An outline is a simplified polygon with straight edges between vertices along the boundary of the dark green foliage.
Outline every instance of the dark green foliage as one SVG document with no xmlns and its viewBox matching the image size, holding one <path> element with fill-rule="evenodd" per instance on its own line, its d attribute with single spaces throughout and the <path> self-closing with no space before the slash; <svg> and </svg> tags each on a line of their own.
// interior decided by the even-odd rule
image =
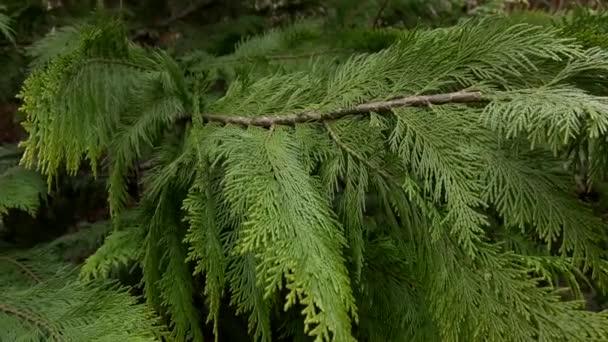
<svg viewBox="0 0 608 342">
<path fill-rule="evenodd" d="M 45 198 L 47 187 L 44 181 L 38 172 L 18 166 L 19 151 L 15 148 L 0 145 L 0 190 L 0 223 L 0 227 L 2 227 L 2 217 L 7 214 L 10 209 L 16 209 L 24 211 L 32 215 L 36 215 L 41 202 Z"/>
<path fill-rule="evenodd" d="M 163 332 L 152 312 L 129 293 L 127 288 L 110 281 L 98 280 L 90 282 L 78 282 L 78 269 L 66 262 L 67 253 L 81 247 L 96 248 L 101 242 L 103 234 L 107 233 L 109 225 L 97 224 L 72 235 L 68 235 L 49 244 L 38 246 L 26 252 L 15 250 L 3 250 L 0 254 L 0 264 L 3 271 L 0 283 L 0 335 L 3 341 L 86 341 L 114 341 L 118 340 L 139 341 L 159 341 Z"/>
<path fill-rule="evenodd" d="M 608 23 L 608 14 L 605 12 L 596 13 L 590 10 L 582 8 L 578 8 L 570 17 L 563 19 L 562 25 L 564 33 L 575 38 L 586 47 L 592 47 L 597 46 L 603 48 L 608 48 L 608 29 L 606 24 Z"/>
</svg>

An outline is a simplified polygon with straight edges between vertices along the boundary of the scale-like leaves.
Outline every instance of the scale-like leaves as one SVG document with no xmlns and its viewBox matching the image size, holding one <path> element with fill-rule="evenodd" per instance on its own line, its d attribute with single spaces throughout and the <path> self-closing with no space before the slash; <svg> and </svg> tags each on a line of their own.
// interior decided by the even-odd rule
<svg viewBox="0 0 608 342">
<path fill-rule="evenodd" d="M 184 59 L 187 73 L 167 55 L 130 46 L 116 25 L 85 29 L 80 35 L 85 44 L 45 59 L 22 91 L 29 134 L 24 162 L 51 177 L 64 168 L 75 173 L 84 157 L 94 165 L 107 153 L 110 164 L 110 203 L 114 217 L 128 204 L 127 177 L 146 158 L 146 176 L 136 184 L 145 190 L 139 202 L 141 230 L 116 230 L 87 264 L 83 273 L 105 277 L 118 261 L 141 259 L 145 296 L 153 308 L 168 315 L 175 339 L 202 338 L 200 312 L 192 303 L 194 295 L 204 295 L 216 340 L 220 334 L 220 310 L 225 292 L 239 315 L 248 315 L 248 332 L 256 341 L 276 340 L 279 330 L 300 338 L 304 332 L 318 341 L 389 340 L 504 341 L 606 339 L 606 315 L 587 312 L 555 295 L 551 276 L 564 275 L 578 294 L 587 275 L 606 291 L 605 223 L 574 196 L 564 172 L 580 167 L 573 159 L 584 154 L 595 176 L 604 173 L 608 122 L 601 84 L 593 74 L 607 71 L 605 53 L 599 49 L 585 50 L 552 28 L 512 23 L 500 17 L 440 29 L 370 32 L 364 29 L 344 33 L 352 38 L 337 45 L 352 49 L 347 58 L 320 55 L 283 62 L 277 54 L 296 46 L 305 54 L 322 45 L 321 26 L 302 24 L 245 41 L 229 56 Z M 275 326 L 273 314 L 280 304 L 290 314 L 300 309 L 299 321 Z M 412 96 L 429 94 L 444 99 L 433 104 L 431 95 L 397 108 L 394 104 Z M 232 73 L 225 94 L 215 86 L 221 72 Z M 454 90 L 469 95 L 468 103 L 448 103 Z M 121 240 L 137 233 L 137 250 Z M 277 118 L 294 118 L 291 126 L 278 124 Z M 59 35 L 46 42 L 59 45 Z M 365 40 L 381 36 L 380 44 Z M 256 128 L 254 118 L 267 124 Z M 197 289 L 198 276 L 206 282 Z"/>
<path fill-rule="evenodd" d="M 216 221 L 215 208 L 216 204 L 213 197 L 211 186 L 208 182 L 205 174 L 200 174 L 195 185 L 191 189 L 189 194 L 183 204 L 184 209 L 188 213 L 186 219 L 190 226 L 184 240 L 190 246 L 187 260 L 196 262 L 194 274 L 203 274 L 207 277 L 204 294 L 208 297 L 210 310 L 208 321 L 213 320 L 216 339 L 219 334 L 219 320 L 220 302 L 224 292 L 226 263 L 224 249 L 220 240 L 220 229 Z"/>
<path fill-rule="evenodd" d="M 320 340 L 327 340 L 331 334 L 335 341 L 352 341 L 350 328 L 351 314 L 355 315 L 354 302 L 340 249 L 344 243 L 344 238 L 327 202 L 306 174 L 299 156 L 300 152 L 292 137 L 281 128 L 268 133 L 258 130 L 242 131 L 239 140 L 228 141 L 230 152 L 226 161 L 225 194 L 228 202 L 246 212 L 246 218 L 237 245 L 241 254 L 254 253 L 260 260 L 257 273 L 268 297 L 282 286 L 282 278 L 286 277 L 287 298 L 286 309 L 300 302 L 304 307 L 306 331 Z"/>
</svg>

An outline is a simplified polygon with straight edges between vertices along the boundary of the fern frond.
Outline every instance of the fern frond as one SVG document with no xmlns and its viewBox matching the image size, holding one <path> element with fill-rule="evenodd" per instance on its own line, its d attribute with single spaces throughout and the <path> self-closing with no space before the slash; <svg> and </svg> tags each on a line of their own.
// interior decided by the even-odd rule
<svg viewBox="0 0 608 342">
<path fill-rule="evenodd" d="M 487 152 L 483 155 L 485 161 L 482 176 L 487 187 L 483 195 L 485 200 L 493 204 L 504 220 L 504 226 L 523 228 L 529 224 L 535 226 L 539 237 L 545 241 L 549 247 L 560 237 L 561 241 L 559 246 L 560 252 L 566 255 L 571 253 L 575 261 L 584 263 L 585 267 L 594 267 L 593 276 L 603 278 L 602 284 L 606 281 L 604 271 L 607 256 L 600 244 L 604 223 L 596 216 L 588 206 L 574 198 L 563 185 L 569 183 L 558 172 L 559 166 L 551 163 L 552 158 L 541 152 L 517 152 L 497 149 L 491 154 Z"/>
<path fill-rule="evenodd" d="M 60 342 L 71 341 L 114 341 L 118 340 L 141 341 L 159 341 L 159 330 L 152 314 L 123 288 L 110 287 L 103 283 L 95 283 L 85 284 L 74 281 L 75 272 L 68 270 L 59 270 L 62 274 L 27 289 L 4 287 L 0 299 L 0 336 L 4 340 L 13 336 L 23 341 L 36 341 L 41 339 Z"/>
<path fill-rule="evenodd" d="M 237 247 L 241 254 L 253 253 L 261 260 L 257 270 L 259 284 L 265 288 L 265 298 L 281 287 L 281 277 L 286 276 L 288 291 L 286 309 L 299 302 L 305 306 L 304 311 L 306 330 L 310 335 L 328 340 L 330 332 L 336 341 L 352 341 L 350 329 L 350 314 L 356 315 L 349 283 L 340 250 L 344 239 L 327 203 L 303 169 L 299 151 L 292 137 L 281 128 L 267 134 L 258 130 L 241 131 L 239 140 L 229 141 L 231 146 L 226 163 L 225 190 L 226 198 L 235 212 L 245 212 L 245 220 Z"/>
<path fill-rule="evenodd" d="M 265 297 L 265 290 L 262 285 L 256 272 L 258 263 L 256 257 L 253 253 L 248 253 L 244 255 L 239 255 L 235 252 L 229 260 L 229 266 L 226 276 L 229 281 L 232 294 L 230 303 L 237 308 L 237 315 L 249 313 L 248 320 L 248 331 L 255 341 L 268 342 L 272 341 L 273 333 L 271 327 L 271 320 L 270 316 L 272 303 L 269 298 Z"/>
<path fill-rule="evenodd" d="M 199 174 L 197 181 L 191 190 L 183 204 L 183 209 L 188 213 L 185 218 L 189 223 L 189 229 L 184 241 L 190 245 L 187 261 L 196 261 L 195 274 L 202 274 L 206 276 L 205 294 L 208 299 L 210 311 L 207 320 L 214 322 L 214 335 L 218 341 L 219 331 L 219 322 L 220 302 L 224 292 L 226 263 L 223 246 L 220 240 L 220 228 L 216 222 L 215 203 L 210 186 L 205 174 Z"/>
<path fill-rule="evenodd" d="M 27 53 L 32 59 L 30 63 L 30 68 L 35 69 L 41 69 L 48 65 L 53 60 L 59 56 L 67 52 L 76 50 L 80 44 L 80 27 L 66 26 L 53 30 L 41 39 L 38 40 L 27 49 Z"/>
<path fill-rule="evenodd" d="M 129 228 L 115 231 L 105 238 L 103 245 L 91 256 L 86 259 L 80 271 L 80 276 L 82 279 L 109 278 L 112 272 L 122 266 L 126 266 L 132 263 L 138 263 L 142 258 L 143 253 L 142 248 L 144 237 L 140 227 L 129 227 Z"/>
<path fill-rule="evenodd" d="M 0 174 L 0 218 L 7 213 L 8 209 L 19 209 L 28 212 L 30 215 L 35 216 L 41 202 L 46 194 L 46 185 L 40 174 L 34 171 L 26 169 L 16 166 L 7 170 Z"/>
<path fill-rule="evenodd" d="M 576 87 L 561 87 L 541 88 L 508 92 L 504 96 L 498 95 L 496 99 L 484 108 L 483 119 L 490 128 L 509 138 L 513 138 L 522 136 L 529 139 L 533 147 L 546 144 L 554 151 L 558 151 L 581 134 L 589 138 L 596 138 L 605 134 L 608 127 L 608 117 L 606 113 L 605 99 L 590 95 Z"/>
<path fill-rule="evenodd" d="M 412 170 L 422 182 L 422 190 L 427 193 L 438 203 L 445 200 L 448 213 L 443 221 L 450 226 L 451 232 L 457 235 L 459 240 L 470 255 L 474 255 L 475 245 L 480 239 L 479 235 L 487 223 L 487 218 L 478 210 L 486 206 L 479 195 L 483 185 L 478 181 L 474 169 L 481 167 L 479 158 L 472 153 L 470 143 L 480 131 L 475 131 L 456 115 L 451 115 L 437 108 L 431 112 L 422 110 L 408 109 L 395 111 L 397 122 L 390 138 L 391 150 L 400 156 L 408 168 Z"/>
</svg>

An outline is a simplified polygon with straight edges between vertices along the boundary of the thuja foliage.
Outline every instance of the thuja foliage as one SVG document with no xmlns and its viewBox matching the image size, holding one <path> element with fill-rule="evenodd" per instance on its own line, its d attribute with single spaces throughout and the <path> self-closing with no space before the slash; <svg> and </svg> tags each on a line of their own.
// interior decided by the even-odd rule
<svg viewBox="0 0 608 342">
<path fill-rule="evenodd" d="M 139 303 L 136 297 L 128 293 L 128 288 L 110 280 L 78 281 L 78 268 L 66 261 L 68 251 L 80 248 L 90 248 L 99 244 L 102 234 L 108 231 L 109 224 L 100 223 L 91 227 L 87 227 L 75 234 L 65 236 L 52 242 L 26 251 L 3 248 L 0 258 L 0 265 L 2 272 L 0 279 L 0 337 L 4 341 L 160 341 L 163 332 L 155 315 L 145 304 Z"/>
<path fill-rule="evenodd" d="M 42 172 L 51 188 L 59 172 L 77 173 L 85 164 L 107 179 L 114 228 L 98 251 L 87 260 L 79 273 L 82 281 L 107 280 L 124 266 L 141 268 L 144 300 L 170 324 L 169 339 L 202 341 L 206 320 L 218 340 L 227 305 L 246 318 L 252 340 L 381 341 L 587 341 L 608 339 L 608 314 L 584 310 L 582 294 L 590 283 L 601 293 L 608 288 L 605 221 L 574 193 L 581 181 L 587 190 L 604 182 L 607 169 L 608 107 L 600 81 L 608 73 L 608 52 L 597 46 L 585 46 L 558 27 L 515 24 L 507 18 L 474 19 L 444 29 L 393 30 L 330 30 L 321 22 L 304 22 L 243 41 L 231 55 L 216 56 L 197 51 L 179 57 L 130 43 L 121 22 L 102 16 L 95 22 L 48 35 L 38 46 L 62 45 L 64 49 L 33 49 L 39 60 L 20 92 L 28 137 L 21 165 Z M 46 332 L 50 339 L 75 333 L 68 324 Z M 134 175 L 140 175 L 141 196 L 132 191 Z M 192 299 L 204 297 L 204 309 Z M 135 215 L 127 223 L 123 214 Z"/>
</svg>

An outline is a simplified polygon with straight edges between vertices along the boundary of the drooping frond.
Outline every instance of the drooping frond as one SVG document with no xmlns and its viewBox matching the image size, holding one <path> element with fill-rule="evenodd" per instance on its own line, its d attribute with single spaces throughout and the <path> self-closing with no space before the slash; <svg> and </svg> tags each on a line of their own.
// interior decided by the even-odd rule
<svg viewBox="0 0 608 342">
<path fill-rule="evenodd" d="M 102 246 L 91 256 L 87 258 L 80 271 L 80 277 L 84 279 L 100 278 L 103 279 L 110 278 L 111 274 L 123 266 L 128 266 L 134 263 L 136 264 L 140 262 L 142 258 L 142 253 L 143 235 L 141 227 L 127 227 L 129 228 L 114 231 L 106 237 Z"/>
<path fill-rule="evenodd" d="M 583 310 L 581 303 L 577 301 L 563 302 L 553 289 L 541 287 L 537 281 L 528 276 L 530 269 L 518 262 L 519 258 L 508 253 L 498 253 L 496 248 L 485 248 L 481 252 L 483 256 L 473 265 L 466 259 L 451 253 L 435 244 L 430 246 L 425 259 L 428 278 L 424 282 L 430 286 L 424 289 L 431 304 L 429 306 L 444 340 L 457 341 L 466 336 L 470 339 L 485 341 L 500 341 L 504 340 L 525 341 L 535 338 L 546 341 L 565 339 L 574 341 L 599 340 L 605 338 L 607 331 L 601 322 L 606 319 L 604 312 L 592 314 Z M 499 320 L 489 317 L 504 317 Z"/>
<path fill-rule="evenodd" d="M 566 255 L 571 255 L 577 261 L 594 268 L 594 276 L 602 277 L 602 282 L 606 282 L 605 273 L 607 256 L 601 245 L 604 223 L 596 216 L 589 207 L 569 194 L 566 186 L 571 183 L 566 180 L 551 157 L 541 152 L 518 152 L 498 149 L 491 153 L 483 154 L 484 166 L 483 180 L 487 185 L 484 197 L 487 202 L 494 204 L 497 211 L 503 218 L 505 226 L 522 229 L 530 224 L 536 227 L 538 237 L 542 239 L 550 246 L 560 238 L 559 247 L 560 252 Z"/>
<path fill-rule="evenodd" d="M 4 287 L 0 296 L 0 337 L 5 340 L 37 341 L 43 339 L 49 341 L 114 341 L 118 340 L 141 341 L 159 341 L 155 320 L 148 310 L 127 293 L 125 289 L 118 289 L 102 283 L 85 284 L 74 281 L 73 276 L 75 272 L 68 270 L 60 270 L 60 274 L 28 289 Z"/>
<path fill-rule="evenodd" d="M 33 69 L 41 69 L 48 65 L 52 60 L 69 51 L 73 51 L 77 49 L 82 42 L 78 39 L 80 34 L 79 27 L 65 26 L 53 30 L 41 39 L 36 41 L 27 51 L 28 54 L 32 59 L 29 66 Z"/>
<path fill-rule="evenodd" d="M 182 76 L 174 62 L 165 55 L 157 54 L 158 63 L 165 66 L 165 70 L 153 71 L 142 75 L 137 89 L 131 89 L 131 95 L 136 101 L 130 100 L 120 121 L 113 133 L 112 142 L 108 146 L 111 159 L 111 178 L 109 185 L 110 206 L 113 214 L 118 214 L 124 207 L 128 199 L 126 177 L 135 166 L 136 161 L 141 159 L 145 155 L 150 154 L 166 127 L 175 122 L 186 110 L 184 100 L 186 96 Z"/>
<path fill-rule="evenodd" d="M 187 335 L 195 341 L 203 341 L 203 336 L 199 320 L 199 314 L 193 303 L 194 290 L 193 285 L 193 275 L 188 263 L 186 263 L 187 253 L 187 246 L 183 244 L 185 229 L 178 215 L 181 203 L 184 199 L 179 192 L 179 188 L 166 187 L 159 195 L 149 214 L 143 213 L 148 231 L 144 244 L 144 259 L 142 264 L 144 273 L 145 293 L 149 303 L 157 310 L 164 309 L 169 315 L 173 336 L 179 339 L 184 339 Z"/>
<path fill-rule="evenodd" d="M 505 93 L 506 99 L 502 102 L 500 98 L 492 102 L 485 108 L 483 116 L 490 128 L 497 130 L 501 134 L 508 138 L 513 138 L 523 136 L 529 139 L 532 146 L 547 144 L 555 152 L 582 134 L 590 138 L 596 138 L 605 134 L 608 127 L 608 116 L 606 112 L 607 107 L 604 99 L 589 95 L 579 89 L 560 87 L 556 88 L 525 89 Z"/>
<path fill-rule="evenodd" d="M 14 32 L 11 26 L 12 21 L 10 17 L 4 13 L 0 13 L 0 32 L 4 37 L 5 38 L 12 42 L 14 42 Z M 0 5 L 0 11 L 3 11 L 5 8 L 5 6 Z"/>
<path fill-rule="evenodd" d="M 344 242 L 341 230 L 331 212 L 327 202 L 311 179 L 307 177 L 299 156 L 299 149 L 288 132 L 278 129 L 267 133 L 254 129 L 239 133 L 235 139 L 227 140 L 228 150 L 224 190 L 227 201 L 235 213 L 244 213 L 245 220 L 236 247 L 241 254 L 253 253 L 261 261 L 257 268 L 258 284 L 265 289 L 265 298 L 283 286 L 281 278 L 286 277 L 288 290 L 286 308 L 300 303 L 305 306 L 303 311 L 306 331 L 311 335 L 326 339 L 332 334 L 336 341 L 352 341 L 350 329 L 351 314 L 356 315 L 352 296 L 340 249 Z"/>
<path fill-rule="evenodd" d="M 366 249 L 366 267 L 363 271 L 363 291 L 359 295 L 357 304 L 362 313 L 360 318 L 362 334 L 362 339 L 373 341 L 423 341 L 438 340 L 439 338 L 431 316 L 424 304 L 423 289 L 418 288 L 417 280 L 411 278 L 411 268 L 412 256 L 406 255 L 407 251 L 402 251 L 389 239 L 384 238 L 368 242 Z M 387 327 L 383 322 L 395 322 Z"/>
<path fill-rule="evenodd" d="M 27 212 L 34 217 L 41 202 L 46 194 L 46 185 L 40 174 L 34 171 L 17 166 L 0 173 L 0 218 L 7 213 L 7 209 L 19 209 Z"/>
<path fill-rule="evenodd" d="M 95 169 L 103 150 L 109 143 L 109 139 L 124 107 L 124 99 L 135 80 L 135 75 L 130 67 L 122 65 L 106 65 L 102 58 L 109 54 L 125 54 L 127 47 L 126 38 L 120 39 L 120 28 L 111 23 L 108 29 L 98 29 L 94 27 L 82 30 L 79 47 L 53 59 L 45 69 L 36 71 L 25 83 L 21 95 L 24 111 L 30 113 L 23 124 L 29 134 L 29 138 L 25 143 L 24 165 L 31 167 L 36 161 L 37 168 L 51 179 L 60 167 L 64 167 L 71 173 L 77 172 L 84 154 Z M 90 55 L 101 59 L 87 60 Z M 41 130 L 38 125 L 44 125 L 47 129 Z"/>
<path fill-rule="evenodd" d="M 237 307 L 237 314 L 248 314 L 248 331 L 250 335 L 256 341 L 267 342 L 272 341 L 271 317 L 270 319 L 272 304 L 270 299 L 265 297 L 265 290 L 259 280 L 259 275 L 256 274 L 257 263 L 255 255 L 252 253 L 241 255 L 234 253 L 230 259 L 230 265 L 226 275 L 230 283 L 230 288 L 232 293 L 231 300 L 231 304 Z"/>
<path fill-rule="evenodd" d="M 159 341 L 164 330 L 158 320 L 148 308 L 138 302 L 137 298 L 129 294 L 127 288 L 105 281 L 82 282 L 78 280 L 78 269 L 64 262 L 64 253 L 78 245 L 87 244 L 92 237 L 97 237 L 105 231 L 103 226 L 98 225 L 25 252 L 16 251 L 0 256 L 0 264 L 3 270 L 0 280 L 0 340 L 37 341 L 42 340 L 53 341 L 113 341 L 118 340 L 141 341 Z"/>
<path fill-rule="evenodd" d="M 185 240 L 190 246 L 187 260 L 191 260 L 196 262 L 194 274 L 204 274 L 206 279 L 204 294 L 208 297 L 210 311 L 207 321 L 213 320 L 214 326 L 214 334 L 217 340 L 219 333 L 219 316 L 221 300 L 224 293 L 225 281 L 226 259 L 220 237 L 220 228 L 216 220 L 216 205 L 211 187 L 206 178 L 207 174 L 202 174 L 197 177 L 197 183 L 192 187 L 188 196 L 184 201 L 183 206 L 187 213 L 186 219 L 189 223 L 189 228 Z"/>
<path fill-rule="evenodd" d="M 471 151 L 471 146 L 467 144 L 471 139 L 474 143 L 476 132 L 467 127 L 466 122 L 459 119 L 457 115 L 450 115 L 436 108 L 435 113 L 427 111 L 407 109 L 396 111 L 397 123 L 391 137 L 391 147 L 394 153 L 399 154 L 406 164 L 407 169 L 412 169 L 423 183 L 423 191 L 428 192 L 435 202 L 445 201 L 448 213 L 444 221 L 449 224 L 450 230 L 458 236 L 458 240 L 472 256 L 475 248 L 475 243 L 480 240 L 479 234 L 483 231 L 483 227 L 487 224 L 486 219 L 479 209 L 483 209 L 484 203 L 479 194 L 483 185 L 476 179 L 475 170 L 479 165 L 479 159 Z"/>
</svg>

